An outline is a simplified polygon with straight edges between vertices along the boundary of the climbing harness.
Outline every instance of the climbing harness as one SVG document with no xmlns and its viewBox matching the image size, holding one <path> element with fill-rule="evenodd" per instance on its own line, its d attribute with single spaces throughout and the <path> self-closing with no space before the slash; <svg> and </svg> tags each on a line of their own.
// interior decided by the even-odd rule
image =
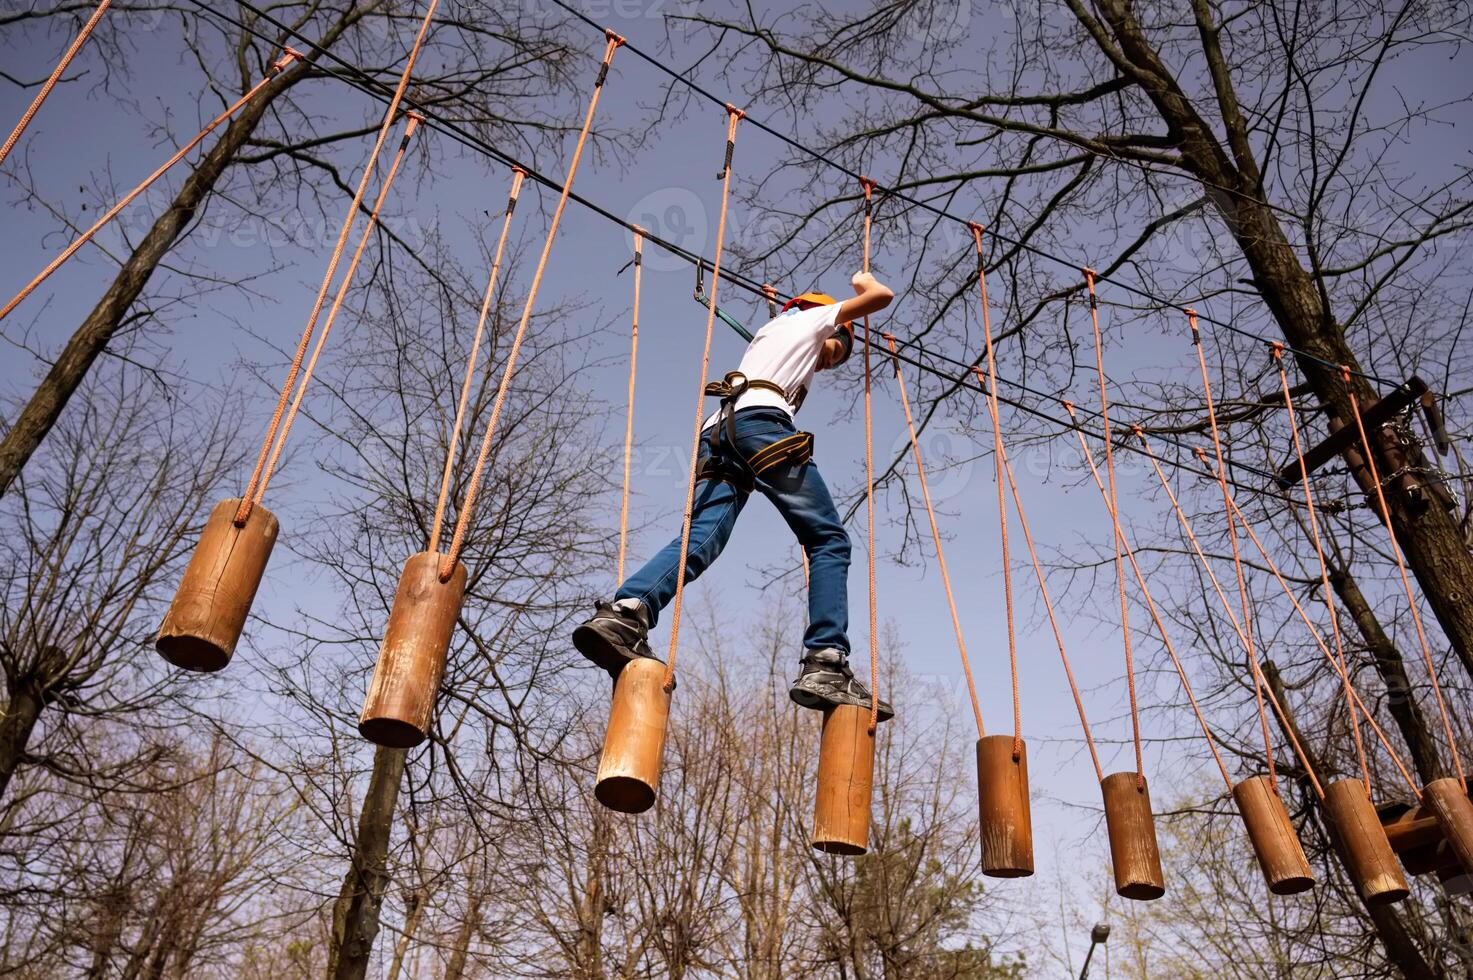
<svg viewBox="0 0 1473 980">
<path fill-rule="evenodd" d="M 808 463 L 812 457 L 814 438 L 810 432 L 799 432 L 776 441 L 748 457 L 742 454 L 736 444 L 735 404 L 745 392 L 755 390 L 771 391 L 791 401 L 789 393 L 778 384 L 762 379 L 749 379 L 736 370 L 728 373 L 723 380 L 708 382 L 704 390 L 706 397 L 720 397 L 720 406 L 716 420 L 704 430 L 703 440 L 707 448 L 707 454 L 695 477 L 697 481 L 712 479 L 731 484 L 744 493 L 750 494 L 759 479 L 776 467 L 785 466 L 796 469 Z"/>
</svg>

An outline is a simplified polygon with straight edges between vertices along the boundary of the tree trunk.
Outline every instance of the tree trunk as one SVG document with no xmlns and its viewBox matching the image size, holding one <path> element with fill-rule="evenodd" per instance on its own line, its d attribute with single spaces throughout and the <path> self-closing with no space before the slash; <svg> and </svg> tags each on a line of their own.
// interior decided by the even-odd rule
<svg viewBox="0 0 1473 980">
<path fill-rule="evenodd" d="M 406 901 L 406 917 L 404 929 L 400 939 L 396 945 L 394 954 L 385 980 L 398 980 L 408 948 L 412 942 L 423 914 L 423 910 L 427 897 L 422 888 L 410 893 Z"/>
<path fill-rule="evenodd" d="M 0 497 L 5 494 L 48 433 L 96 359 L 104 351 L 152 275 L 200 207 L 205 202 L 240 149 L 247 143 L 273 100 L 306 74 L 306 66 L 300 61 L 283 70 L 231 119 L 218 140 L 201 159 L 167 208 L 129 256 L 103 296 L 79 326 L 0 441 Z"/>
<path fill-rule="evenodd" d="M 28 679 L 23 679 L 11 693 L 0 721 L 0 798 L 4 797 L 10 781 L 24 757 L 29 740 L 44 706 L 43 696 L 37 685 L 30 683 Z"/>
<path fill-rule="evenodd" d="M 333 980 L 361 980 L 365 977 L 374 942 L 379 929 L 382 900 L 388 883 L 387 856 L 396 804 L 406 761 L 406 751 L 380 747 L 376 749 L 369 786 L 362 805 L 351 861 L 334 907 L 328 973 Z"/>
<path fill-rule="evenodd" d="M 1436 744 L 1414 697 L 1402 655 L 1387 635 L 1348 568 L 1331 568 L 1330 582 L 1342 606 L 1353 620 L 1366 643 L 1376 669 L 1387 690 L 1387 706 L 1407 745 L 1420 781 L 1423 785 L 1438 778 L 1440 774 Z"/>
<path fill-rule="evenodd" d="M 1218 107 L 1228 134 L 1231 157 L 1147 38 L 1128 0 L 1103 0 L 1098 4 L 1119 46 L 1119 52 L 1134 69 L 1133 79 L 1154 104 L 1181 153 L 1184 167 L 1201 181 L 1204 190 L 1225 219 L 1253 273 L 1253 284 L 1264 300 L 1289 345 L 1326 363 L 1296 354 L 1299 367 L 1321 404 L 1338 418 L 1352 420 L 1351 391 L 1364 410 L 1377 398 L 1368 381 L 1353 374 L 1347 384 L 1336 365 L 1359 369 L 1359 364 L 1310 273 L 1306 270 L 1284 232 L 1278 217 L 1263 198 L 1258 169 L 1225 67 L 1214 79 L 1218 89 Z M 1473 678 L 1473 602 L 1467 601 L 1473 578 L 1473 560 L 1452 517 L 1438 505 L 1415 509 L 1400 493 L 1387 494 L 1395 534 L 1422 590 L 1469 675 Z M 1222 60 L 1213 36 L 1203 40 L 1210 67 Z M 1078 0 L 1068 0 L 1082 22 L 1093 20 Z M 1110 41 L 1101 35 L 1096 41 L 1106 48 Z"/>
<path fill-rule="evenodd" d="M 1408 980 L 1435 980 L 1438 975 L 1422 954 L 1415 937 L 1401 916 L 1392 905 L 1367 907 L 1367 914 L 1390 963 Z M 1313 748 L 1297 725 L 1280 675 L 1273 661 L 1264 660 L 1262 664 L 1263 675 L 1283 713 L 1274 712 L 1287 735 L 1298 741 L 1310 765 L 1323 781 L 1328 777 Z M 1307 780 L 1300 780 L 1300 788 L 1306 800 L 1315 811 L 1331 842 L 1337 858 L 1344 867 L 1345 860 L 1338 834 L 1333 824 L 1325 815 L 1320 801 L 1309 788 Z"/>
</svg>

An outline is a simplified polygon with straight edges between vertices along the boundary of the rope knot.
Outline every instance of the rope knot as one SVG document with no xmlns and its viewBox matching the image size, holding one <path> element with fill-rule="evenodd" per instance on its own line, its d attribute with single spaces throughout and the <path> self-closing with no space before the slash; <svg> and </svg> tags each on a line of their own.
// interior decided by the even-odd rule
<svg viewBox="0 0 1473 980">
<path fill-rule="evenodd" d="M 1060 404 L 1073 419 L 1075 415 L 1073 402 L 1067 399 L 1061 399 Z"/>
<path fill-rule="evenodd" d="M 725 108 L 728 114 L 735 117 L 738 121 L 746 117 L 746 112 L 731 103 L 726 103 Z"/>
<path fill-rule="evenodd" d="M 1145 441 L 1143 428 L 1138 424 L 1133 424 L 1131 427 L 1132 434 L 1143 441 Z"/>
<path fill-rule="evenodd" d="M 612 44 L 613 48 L 617 48 L 626 44 L 626 39 L 611 28 L 605 28 L 605 35 L 607 40 Z"/>
<path fill-rule="evenodd" d="M 425 116 L 414 110 L 409 110 L 405 112 L 406 124 L 402 139 L 408 141 L 420 124 L 425 121 Z"/>
<path fill-rule="evenodd" d="M 863 193 L 866 200 L 870 199 L 872 192 L 878 187 L 877 182 L 868 176 L 860 175 L 858 178 Z"/>
<path fill-rule="evenodd" d="M 272 65 L 272 72 L 280 72 L 294 62 L 300 60 L 305 61 L 305 57 L 300 51 L 288 46 L 284 46 L 283 53 Z"/>
<path fill-rule="evenodd" d="M 1340 364 L 1339 368 L 1343 382 L 1348 385 L 1350 384 L 1352 376 L 1352 370 L 1348 365 Z"/>
<path fill-rule="evenodd" d="M 1276 341 L 1270 341 L 1271 355 L 1275 361 L 1281 361 L 1284 353 L 1285 346 L 1282 342 Z"/>
</svg>

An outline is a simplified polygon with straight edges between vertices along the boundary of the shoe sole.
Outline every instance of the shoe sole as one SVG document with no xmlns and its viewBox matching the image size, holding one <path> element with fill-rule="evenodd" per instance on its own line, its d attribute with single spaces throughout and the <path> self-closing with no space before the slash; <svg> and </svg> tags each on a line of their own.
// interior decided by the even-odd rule
<svg viewBox="0 0 1473 980">
<path fill-rule="evenodd" d="M 836 701 L 832 699 L 822 697 L 808 690 L 797 688 L 790 688 L 789 695 L 791 700 L 799 706 L 813 710 L 827 711 L 842 704 L 849 704 L 867 711 L 871 708 L 869 704 L 861 705 L 848 701 Z M 878 721 L 887 721 L 893 718 L 893 710 L 888 712 L 881 708 L 878 717 Z"/>
<path fill-rule="evenodd" d="M 575 648 L 588 660 L 615 678 L 623 667 L 632 658 L 597 631 L 585 625 L 581 625 L 573 631 L 572 638 Z"/>
</svg>

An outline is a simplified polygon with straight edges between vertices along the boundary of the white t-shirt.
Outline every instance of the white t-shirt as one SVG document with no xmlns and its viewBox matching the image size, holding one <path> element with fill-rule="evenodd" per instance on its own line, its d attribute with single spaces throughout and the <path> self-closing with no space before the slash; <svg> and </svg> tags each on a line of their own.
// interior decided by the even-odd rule
<svg viewBox="0 0 1473 980">
<path fill-rule="evenodd" d="M 737 370 L 748 379 L 770 381 L 782 387 L 789 397 L 765 389 L 749 389 L 737 399 L 734 410 L 765 406 L 780 408 L 792 416 L 796 413 L 798 392 L 809 385 L 816 369 L 823 342 L 834 335 L 841 303 L 801 310 L 794 308 L 781 314 L 758 330 L 749 344 Z M 709 427 L 716 419 L 719 411 L 707 417 L 702 427 Z"/>
</svg>

